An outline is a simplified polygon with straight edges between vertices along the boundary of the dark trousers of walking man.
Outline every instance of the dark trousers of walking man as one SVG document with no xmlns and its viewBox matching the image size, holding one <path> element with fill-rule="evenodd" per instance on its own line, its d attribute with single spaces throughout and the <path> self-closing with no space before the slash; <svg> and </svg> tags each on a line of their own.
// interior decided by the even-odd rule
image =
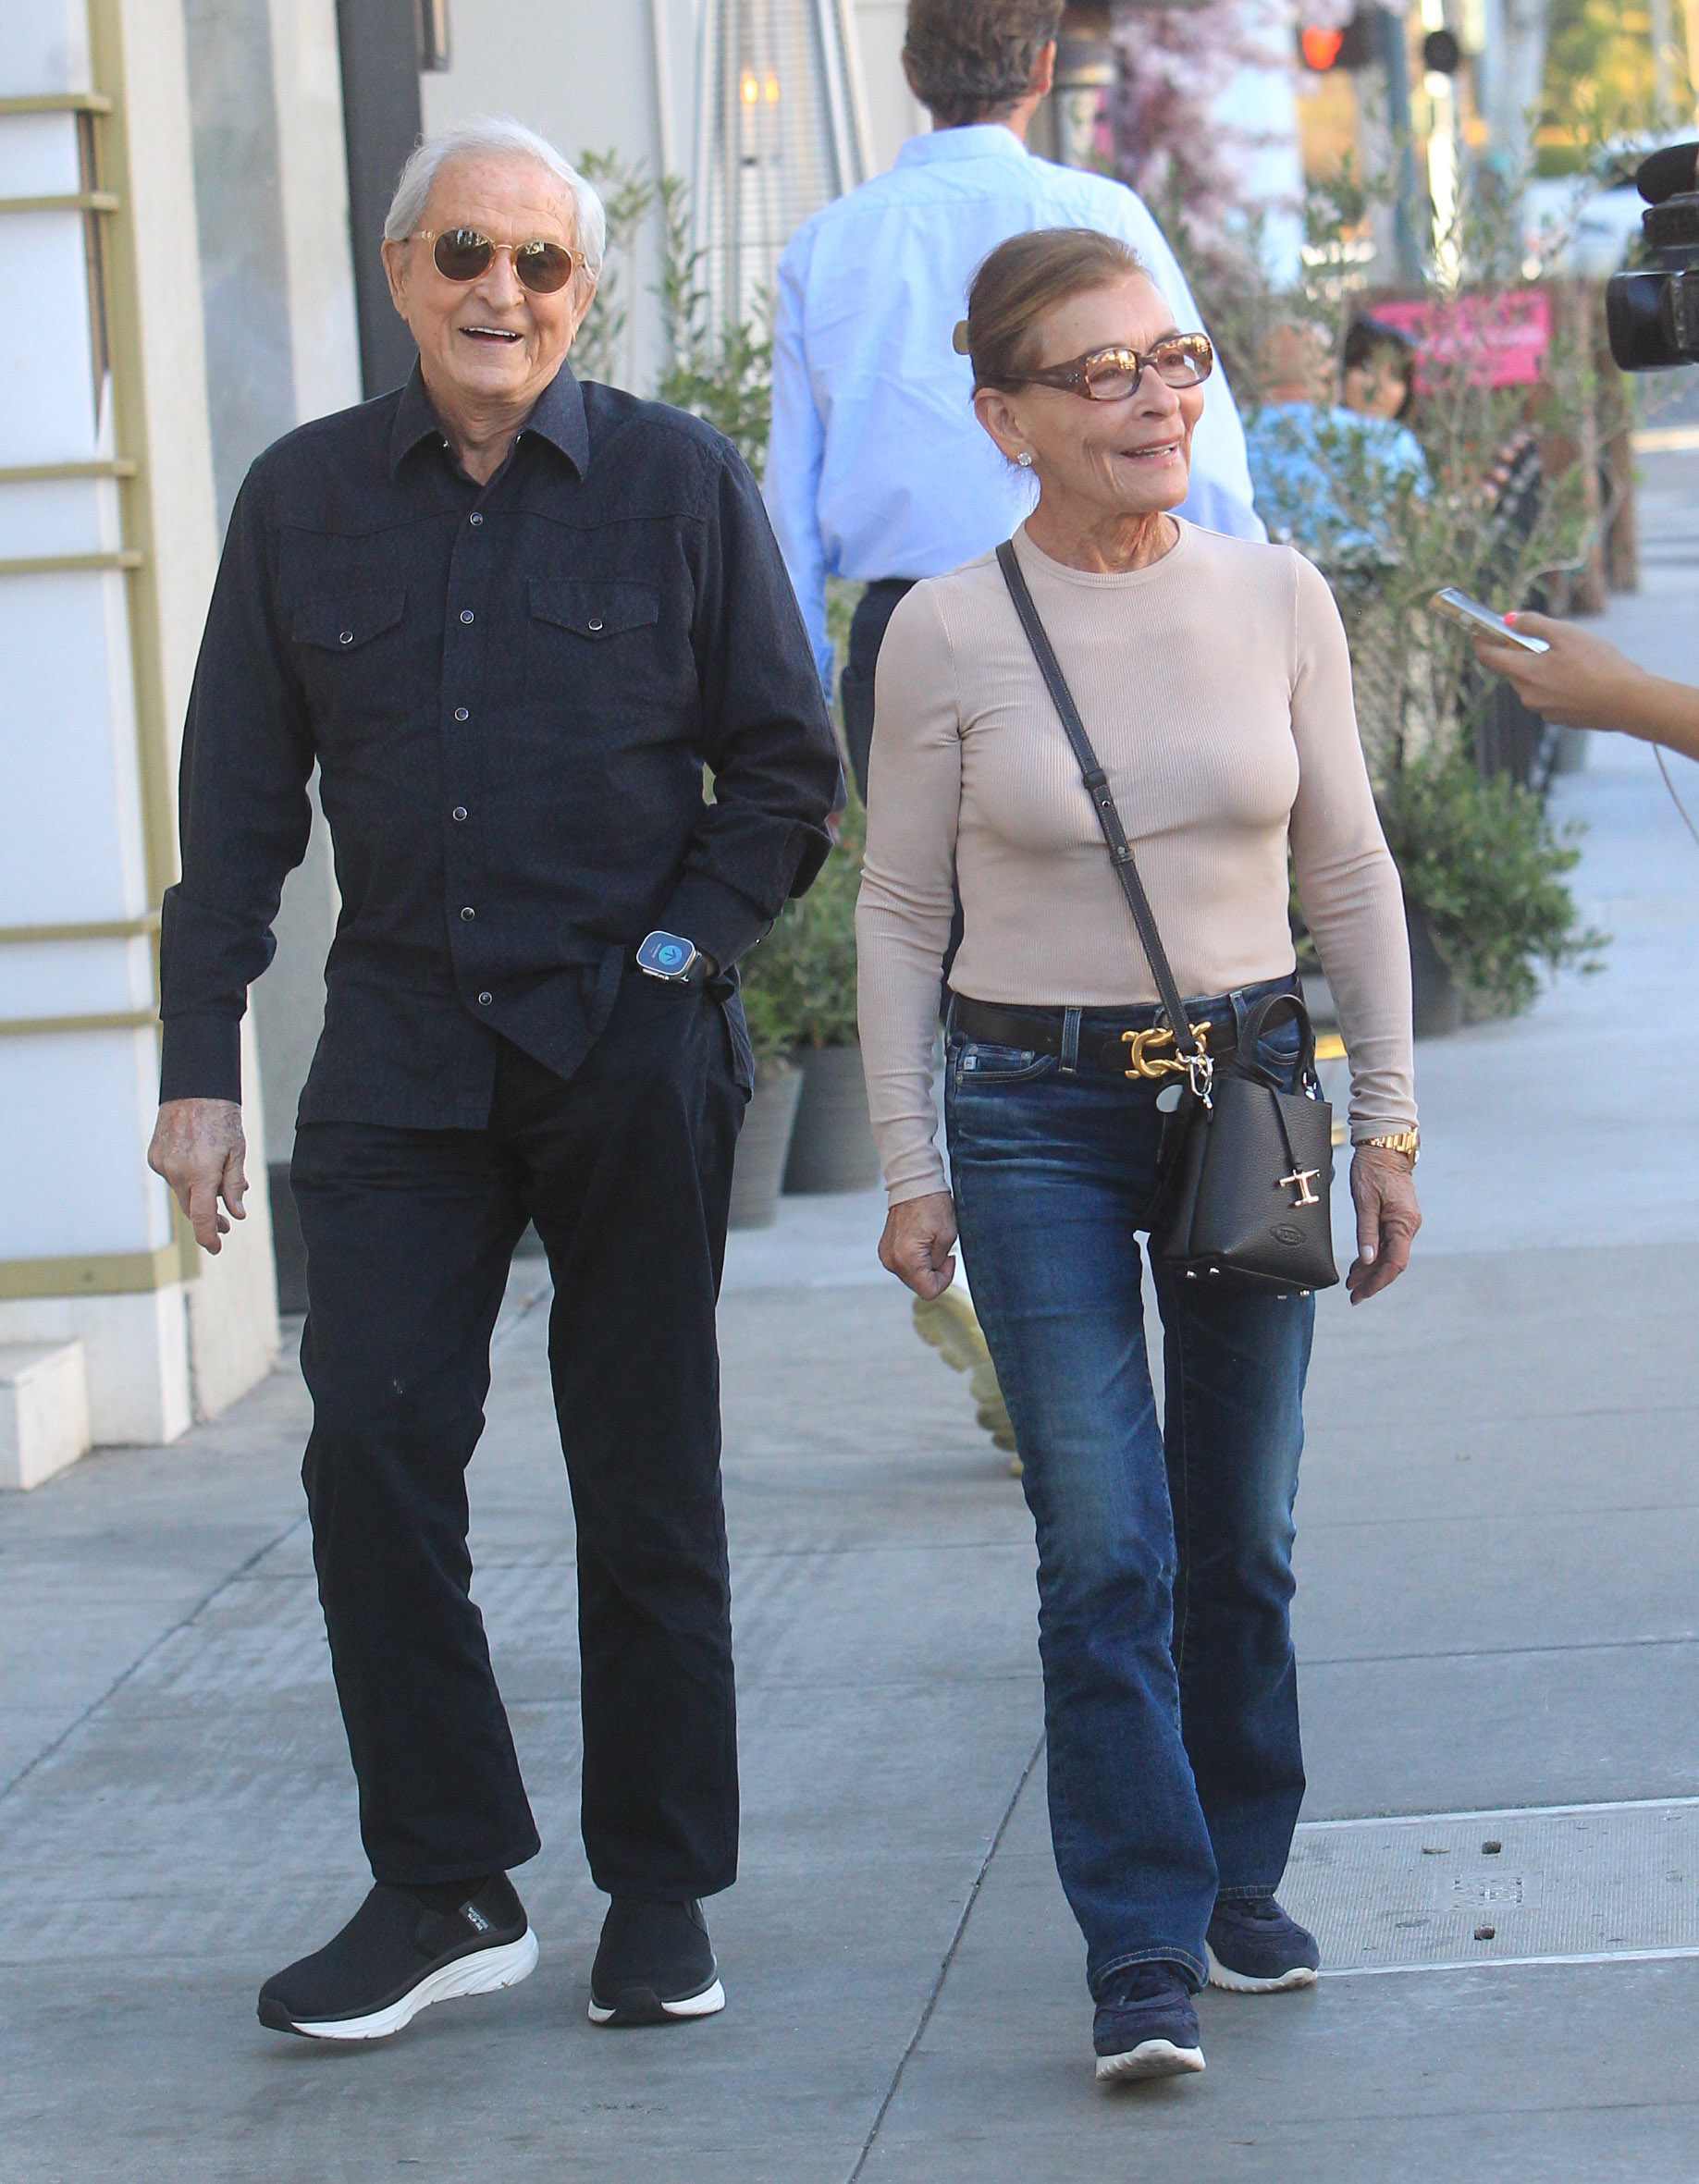
<svg viewBox="0 0 1699 2184">
<path fill-rule="evenodd" d="M 515 1243 L 534 1220 L 555 1279 L 548 1343 L 553 1392 L 575 1515 L 584 1728 L 583 1833 L 597 1887 L 620 1898 L 698 1898 L 728 1887 L 736 1873 L 737 1794 L 729 1585 L 720 1494 L 715 1314 L 735 1138 L 744 1106 L 721 1003 L 708 990 L 658 986 L 630 975 L 606 1030 L 570 1081 L 503 1041 L 489 1124 L 482 1130 L 411 1130 L 341 1122 L 302 1125 L 291 1172 L 308 1250 L 309 1312 L 302 1355 L 315 1416 L 304 1466 L 321 1595 L 360 1793 L 362 1836 L 378 1882 L 426 1885 L 520 1866 L 540 1847 L 470 1582 L 465 1473 L 484 1425 L 490 1342 Z"/>
</svg>

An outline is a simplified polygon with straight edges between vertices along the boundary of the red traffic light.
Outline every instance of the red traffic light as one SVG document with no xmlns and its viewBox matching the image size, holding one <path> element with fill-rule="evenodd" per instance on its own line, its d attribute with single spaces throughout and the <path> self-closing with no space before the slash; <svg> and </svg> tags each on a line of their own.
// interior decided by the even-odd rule
<svg viewBox="0 0 1699 2184">
<path fill-rule="evenodd" d="M 1349 21 L 1340 28 L 1306 24 L 1299 30 L 1298 47 L 1302 63 L 1311 72 L 1353 71 L 1373 67 L 1383 59 L 1388 38 L 1402 38 L 1401 18 L 1388 14 L 1379 5 L 1359 5 Z"/>
</svg>

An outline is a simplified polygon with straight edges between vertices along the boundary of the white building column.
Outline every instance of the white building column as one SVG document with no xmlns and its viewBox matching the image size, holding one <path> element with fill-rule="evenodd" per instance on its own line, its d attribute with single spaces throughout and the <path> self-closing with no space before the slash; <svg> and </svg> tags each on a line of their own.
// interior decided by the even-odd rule
<svg viewBox="0 0 1699 2184">
<path fill-rule="evenodd" d="M 186 22 L 214 472 L 220 535 L 246 471 L 262 450 L 301 423 L 360 402 L 362 392 L 335 0 L 182 0 Z M 324 1022 L 324 969 L 339 910 L 327 830 L 317 810 L 304 864 L 288 877 L 274 928 L 277 952 L 251 996 L 262 1096 L 268 1126 L 268 1176 L 285 1310 L 304 1308 L 304 1254 L 287 1175 L 298 1102 Z"/>
<path fill-rule="evenodd" d="M 82 1342 L 91 1432 L 95 1442 L 166 1442 L 230 1401 L 270 1368 L 277 1339 L 257 1072 L 249 1061 L 250 1214 L 216 1261 L 196 1260 L 164 1188 L 144 1166 L 158 1084 L 154 955 L 160 895 L 174 875 L 175 754 L 214 566 L 215 540 L 181 0 L 0 0 L 0 1336 L 6 1345 Z"/>
</svg>

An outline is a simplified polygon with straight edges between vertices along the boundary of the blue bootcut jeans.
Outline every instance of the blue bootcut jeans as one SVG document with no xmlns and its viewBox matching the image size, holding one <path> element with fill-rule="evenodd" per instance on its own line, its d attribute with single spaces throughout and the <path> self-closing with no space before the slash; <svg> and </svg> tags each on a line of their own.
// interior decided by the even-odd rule
<svg viewBox="0 0 1699 2184">
<path fill-rule="evenodd" d="M 1136 1962 L 1170 1961 L 1199 1986 L 1206 1980 L 1205 1932 L 1216 1899 L 1269 1897 L 1283 1874 L 1305 1785 L 1289 1620 L 1293 1523 L 1314 1300 L 1234 1291 L 1151 1270 L 1163 1331 L 1165 1423 L 1159 1427 L 1143 1332 L 1141 1228 L 1156 1186 L 1160 1086 L 964 1037 L 950 1031 L 945 1112 L 961 1239 L 976 1307 L 1016 1432 L 1036 1531 L 1052 1837 L 1062 1884 L 1087 1941 L 1089 1985 L 1100 2000 L 1114 1974 Z M 1188 1007 L 1225 1030 L 1286 979 Z M 1263 1043 L 1260 1058 L 1292 1083 L 1298 1032 L 1287 1022 Z"/>
</svg>

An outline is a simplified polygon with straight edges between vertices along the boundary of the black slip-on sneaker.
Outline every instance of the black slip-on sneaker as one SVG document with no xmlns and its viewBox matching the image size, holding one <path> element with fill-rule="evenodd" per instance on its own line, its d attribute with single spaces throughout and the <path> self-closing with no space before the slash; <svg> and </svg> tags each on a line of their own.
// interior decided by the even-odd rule
<svg viewBox="0 0 1699 2184">
<path fill-rule="evenodd" d="M 592 1972 L 589 2017 L 592 2023 L 620 2027 L 658 2024 L 713 2015 L 725 2007 L 725 1997 L 703 1913 L 696 1900 L 659 1902 L 614 1898 L 606 1917 Z"/>
<path fill-rule="evenodd" d="M 329 2041 L 379 2040 L 400 2031 L 425 2006 L 449 1998 L 495 1992 L 526 1979 L 538 1959 L 537 1944 L 517 1894 L 504 1873 L 470 1883 L 457 1906 L 452 1887 L 415 1891 L 376 1884 L 354 1917 L 327 1945 L 274 1976 L 262 1990 L 257 2009 L 261 2023 L 271 2029 Z"/>
<path fill-rule="evenodd" d="M 1280 1992 L 1313 1984 L 1319 1970 L 1319 1945 L 1314 1936 L 1292 1920 L 1272 1897 L 1218 1900 L 1208 1931 L 1206 1948 L 1211 1984 L 1226 1990 L 1255 1994 Z"/>
<path fill-rule="evenodd" d="M 1095 2074 L 1098 2080 L 1128 2082 L 1204 2071 L 1198 2019 L 1188 1986 L 1175 1965 L 1159 1961 L 1133 1965 L 1113 1978 L 1098 2004 L 1094 2025 Z"/>
</svg>

